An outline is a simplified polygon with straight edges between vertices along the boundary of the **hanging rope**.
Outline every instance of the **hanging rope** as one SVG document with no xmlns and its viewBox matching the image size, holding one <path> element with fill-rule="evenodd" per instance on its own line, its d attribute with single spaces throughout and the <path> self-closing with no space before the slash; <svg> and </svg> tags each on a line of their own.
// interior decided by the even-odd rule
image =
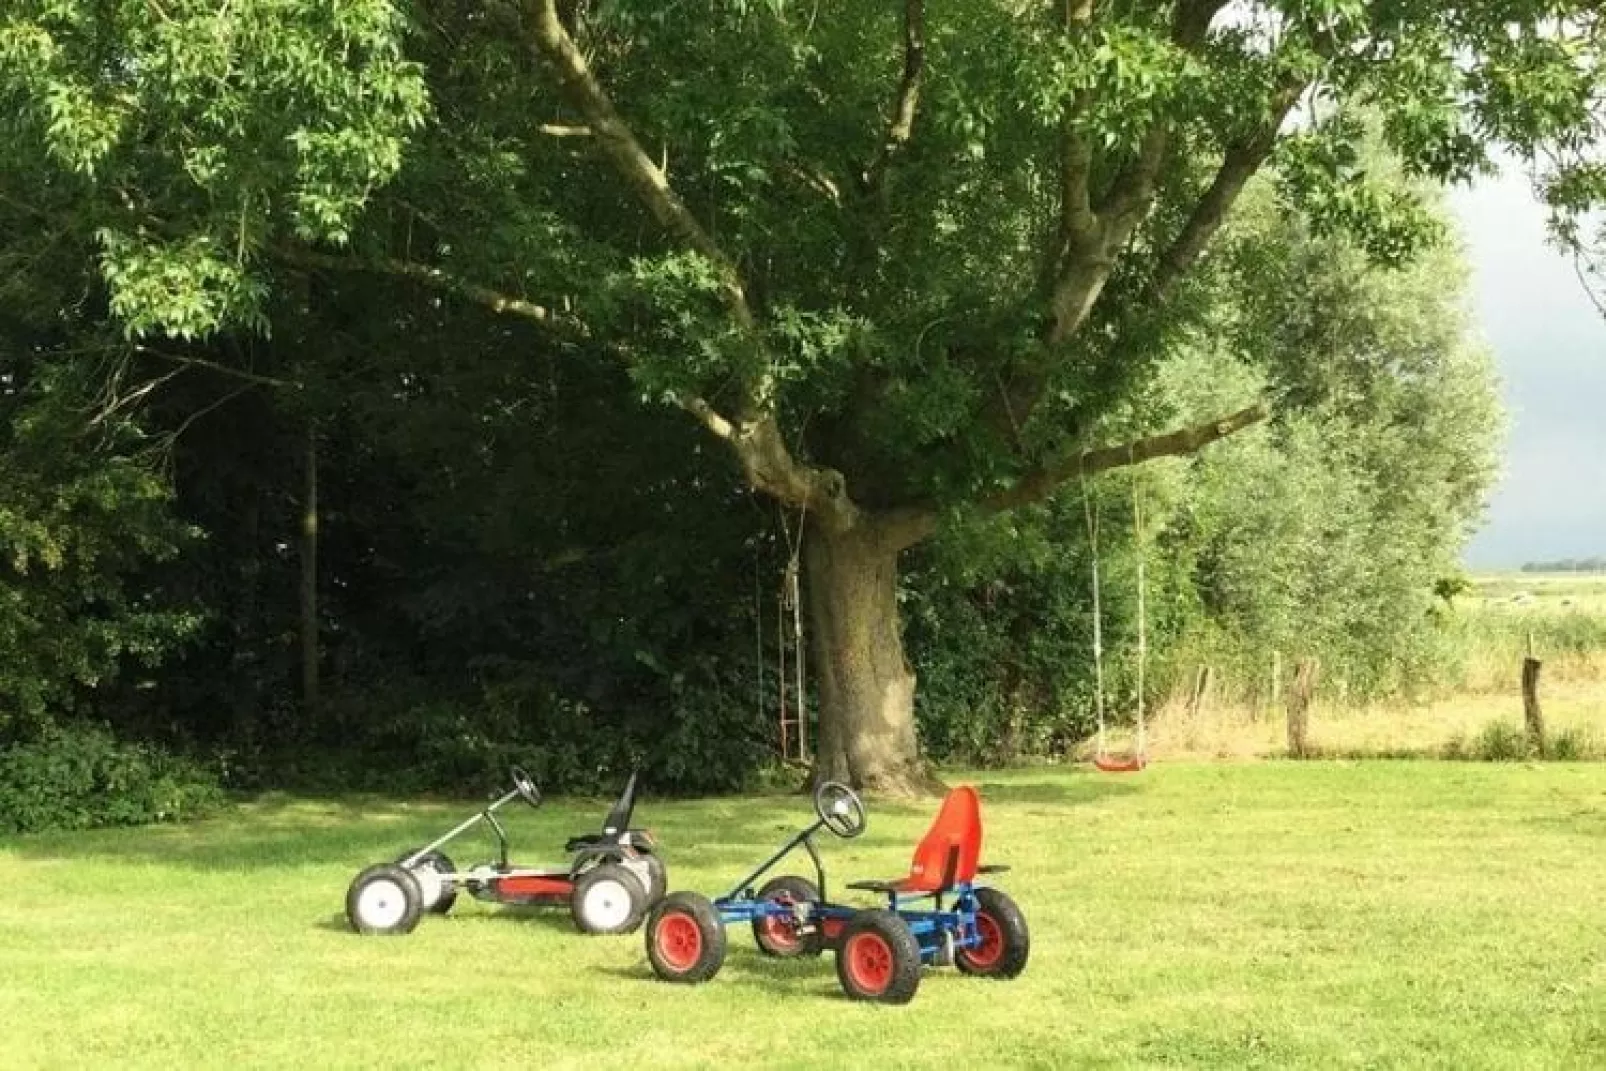
<svg viewBox="0 0 1606 1071">
<path fill-rule="evenodd" d="M 1085 522 L 1087 530 L 1091 561 L 1091 589 L 1093 604 L 1093 651 L 1095 671 L 1095 696 L 1097 721 L 1096 760 L 1105 754 L 1106 742 L 1106 727 L 1102 657 L 1102 622 L 1098 539 L 1099 523 L 1098 511 L 1092 505 L 1088 482 L 1084 477 L 1080 477 Z"/>
<path fill-rule="evenodd" d="M 757 710 L 758 724 L 762 721 L 765 703 L 764 686 L 763 633 L 764 625 L 762 603 L 761 564 L 762 551 L 755 545 L 754 566 L 755 622 L 757 697 Z"/>
<path fill-rule="evenodd" d="M 804 645 L 800 582 L 800 562 L 806 515 L 806 506 L 799 513 L 798 537 L 794 540 L 783 509 L 779 517 L 788 552 L 777 608 L 778 685 L 781 750 L 783 759 L 792 757 L 790 726 L 796 725 L 796 757 L 801 761 L 808 762 L 807 712 L 805 686 Z M 789 610 L 792 618 L 793 666 L 795 673 L 795 716 L 789 718 L 787 697 L 788 679 L 786 652 L 786 618 Z"/>
<path fill-rule="evenodd" d="M 1145 553 L 1141 507 L 1137 480 L 1134 474 L 1132 486 L 1134 545 L 1137 562 L 1137 700 L 1135 749 L 1125 756 L 1111 755 L 1107 749 L 1106 705 L 1102 661 L 1102 617 L 1099 546 L 1099 511 L 1093 504 L 1088 482 L 1082 478 L 1084 518 L 1087 526 L 1091 561 L 1097 730 L 1094 765 L 1103 772 L 1136 772 L 1146 767 L 1145 676 L 1147 653 Z"/>
<path fill-rule="evenodd" d="M 1147 554 L 1144 539 L 1144 528 L 1138 477 L 1134 471 L 1132 482 L 1132 500 L 1137 581 L 1138 649 L 1136 681 L 1136 756 L 1140 762 L 1146 762 L 1145 687 L 1145 675 L 1148 650 L 1146 622 L 1146 584 L 1145 567 Z"/>
</svg>

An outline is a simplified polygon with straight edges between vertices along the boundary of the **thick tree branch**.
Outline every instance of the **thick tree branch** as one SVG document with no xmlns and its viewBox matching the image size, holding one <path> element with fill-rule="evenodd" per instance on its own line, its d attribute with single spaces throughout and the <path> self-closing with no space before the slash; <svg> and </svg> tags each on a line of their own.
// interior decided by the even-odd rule
<svg viewBox="0 0 1606 1071">
<path fill-rule="evenodd" d="M 1114 446 L 1095 449 L 1053 462 L 1024 475 L 1012 488 L 982 500 L 980 505 L 986 512 L 1000 512 L 1045 500 L 1062 484 L 1107 470 L 1134 465 L 1160 457 L 1186 455 L 1268 418 L 1269 411 L 1263 402 L 1217 420 Z M 889 540 L 896 549 L 903 550 L 933 536 L 941 524 L 941 515 L 934 506 L 916 504 L 880 515 Z"/>
<path fill-rule="evenodd" d="M 906 507 L 885 512 L 879 517 L 883 538 L 890 549 L 901 551 L 920 543 L 934 534 L 940 525 L 940 515 L 934 508 L 918 507 Z"/>
<path fill-rule="evenodd" d="M 552 71 L 571 106 L 585 119 L 597 147 L 634 194 L 672 238 L 706 258 L 720 275 L 722 297 L 730 317 L 757 348 L 763 345 L 742 279 L 734 264 L 671 187 L 662 169 L 648 156 L 596 78 L 559 17 L 555 0 L 519 0 L 531 49 Z M 704 399 L 689 396 L 678 401 L 713 434 L 732 446 L 749 485 L 788 504 L 809 509 L 827 525 L 848 527 L 860 521 L 859 511 L 847 494 L 842 474 L 798 462 L 788 450 L 774 414 L 769 377 L 762 375 L 739 382 L 740 395 L 733 420 L 720 414 Z"/>
<path fill-rule="evenodd" d="M 880 192 L 888 168 L 895 157 L 906 147 L 912 136 L 921 89 L 925 60 L 924 0 L 905 0 L 903 27 L 904 66 L 885 134 L 876 156 L 860 178 L 868 192 Z"/>
<path fill-rule="evenodd" d="M 717 437 L 728 442 L 735 441 L 736 429 L 730 421 L 719 413 L 703 398 L 696 396 L 676 397 L 676 403 L 696 418 L 708 430 Z"/>
<path fill-rule="evenodd" d="M 1265 162 L 1275 147 L 1282 124 L 1308 83 L 1302 80 L 1282 86 L 1273 101 L 1271 113 L 1265 124 L 1249 138 L 1230 147 L 1210 186 L 1195 205 L 1183 228 L 1159 259 L 1151 290 L 1158 301 L 1165 301 L 1183 276 L 1191 269 L 1223 224 L 1229 211 L 1253 176 Z"/>
<path fill-rule="evenodd" d="M 1170 120 L 1160 118 L 1143 136 L 1133 159 L 1112 184 L 1105 196 L 1096 206 L 1095 210 L 1109 231 L 1109 240 L 1116 244 L 1123 244 L 1145 215 L 1153 202 L 1160 173 L 1171 144 L 1173 129 Z"/>
<path fill-rule="evenodd" d="M 669 184 L 665 174 L 644 151 L 634 134 L 619 114 L 560 20 L 555 0 L 521 0 L 526 17 L 521 23 L 530 37 L 530 46 L 554 74 L 570 104 L 584 117 L 598 147 L 637 198 L 673 237 L 711 262 L 720 275 L 722 295 L 732 317 L 745 330 L 752 332 L 756 324 L 739 274 L 734 265 Z"/>
<path fill-rule="evenodd" d="M 1060 235 L 1053 262 L 1056 266 L 1074 247 L 1086 245 L 1093 240 L 1098 224 L 1091 200 L 1092 143 L 1087 132 L 1078 128 L 1079 119 L 1089 103 L 1088 93 L 1076 93 L 1067 104 L 1060 125 L 1061 146 Z M 1093 0 L 1065 0 L 1064 29 L 1067 34 L 1085 33 L 1093 19 Z"/>
<path fill-rule="evenodd" d="M 1083 208 L 1091 200 L 1088 185 L 1092 155 L 1084 140 L 1074 135 L 1070 115 L 1062 134 L 1062 235 L 1064 252 L 1050 295 L 1050 326 L 1045 340 L 1051 349 L 1059 347 L 1081 327 L 1098 299 L 1120 252 L 1151 209 L 1159 179 L 1175 133 L 1169 118 L 1158 118 L 1142 137 L 1134 157 L 1113 179 L 1103 197 Z M 1211 23 L 1229 0 L 1185 0 L 1176 8 L 1171 29 L 1171 41 L 1185 52 L 1196 53 L 1205 45 Z M 1086 26 L 1092 18 L 1092 0 L 1066 0 L 1066 27 Z"/>
<path fill-rule="evenodd" d="M 1061 173 L 1060 238 L 1056 260 L 1063 258 L 1071 248 L 1088 243 L 1096 232 L 1098 220 L 1092 209 L 1090 187 L 1092 164 L 1092 147 L 1086 134 L 1076 129 L 1077 116 L 1086 105 L 1079 94 L 1077 98 L 1069 107 L 1061 125 Z"/>
<path fill-rule="evenodd" d="M 1160 457 L 1191 454 L 1216 441 L 1265 420 L 1270 412 L 1264 403 L 1258 403 L 1226 417 L 1119 445 L 1091 450 L 1047 464 L 1023 476 L 1014 487 L 984 500 L 982 505 L 991 512 L 1003 511 L 1046 499 L 1060 485 L 1069 480 L 1084 478 L 1102 471 L 1137 464 Z"/>
</svg>

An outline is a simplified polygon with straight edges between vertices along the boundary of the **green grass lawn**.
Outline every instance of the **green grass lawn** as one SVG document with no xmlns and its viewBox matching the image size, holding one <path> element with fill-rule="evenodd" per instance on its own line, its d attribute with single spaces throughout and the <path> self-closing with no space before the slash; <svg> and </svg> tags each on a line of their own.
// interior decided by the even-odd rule
<svg viewBox="0 0 1606 1071">
<path fill-rule="evenodd" d="M 769 962 L 739 933 L 721 975 L 703 987 L 675 987 L 652 980 L 640 937 L 581 938 L 563 912 L 521 913 L 471 902 L 401 938 L 360 938 L 343 928 L 345 886 L 358 869 L 442 830 L 465 810 L 462 804 L 266 799 L 196 826 L 0 840 L 9 893 L 0 904 L 0 1007 L 6 1067 L 90 1065 L 367 1067 L 540 1065 L 562 1067 L 1248 1067 L 1606 1068 L 1606 766 L 1379 763 L 1165 765 L 1130 778 L 1051 770 L 980 774 L 988 836 L 983 859 L 1014 865 L 1000 882 L 1023 905 L 1033 932 L 1032 962 L 1016 982 L 990 982 L 932 970 L 910 1006 L 853 1005 L 840 996 L 830 961 Z M 661 835 L 673 887 L 718 892 L 805 818 L 802 797 L 642 803 L 637 817 Z M 935 804 L 873 807 L 865 837 L 822 844 L 834 880 L 897 875 Z M 565 835 L 591 828 L 605 804 L 568 802 L 510 812 L 518 862 L 550 862 Z"/>
</svg>

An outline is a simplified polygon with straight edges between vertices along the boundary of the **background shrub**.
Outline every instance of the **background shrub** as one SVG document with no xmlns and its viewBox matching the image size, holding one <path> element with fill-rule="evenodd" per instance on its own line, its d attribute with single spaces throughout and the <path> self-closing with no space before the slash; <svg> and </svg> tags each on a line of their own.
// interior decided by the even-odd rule
<svg viewBox="0 0 1606 1071">
<path fill-rule="evenodd" d="M 0 833 L 25 833 L 53 829 L 82 829 L 190 819 L 215 811 L 224 800 L 215 775 L 198 764 L 150 745 L 119 742 L 102 726 L 80 725 L 46 727 L 33 741 L 0 749 Z"/>
</svg>

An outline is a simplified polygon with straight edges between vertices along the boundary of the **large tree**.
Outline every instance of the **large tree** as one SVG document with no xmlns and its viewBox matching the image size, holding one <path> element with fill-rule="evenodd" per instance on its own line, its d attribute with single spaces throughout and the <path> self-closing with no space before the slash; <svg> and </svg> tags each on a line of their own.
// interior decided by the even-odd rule
<svg viewBox="0 0 1606 1071">
<path fill-rule="evenodd" d="M 96 238 L 111 307 L 132 331 L 194 335 L 263 323 L 266 284 L 317 272 L 358 271 L 393 276 L 401 294 L 428 292 L 534 321 L 576 356 L 623 362 L 646 397 L 677 403 L 728 449 L 745 483 L 802 516 L 821 720 L 818 773 L 889 791 L 923 783 L 896 601 L 898 556 L 961 512 L 1015 509 L 1095 471 L 1196 450 L 1263 417 L 1256 399 L 1197 426 L 1108 439 L 1173 343 L 1208 322 L 1211 243 L 1253 174 L 1272 167 L 1286 204 L 1320 228 L 1352 231 L 1378 261 L 1401 262 L 1432 237 L 1431 217 L 1407 197 L 1372 185 L 1358 153 L 1368 109 L 1384 116 L 1384 138 L 1412 175 L 1458 181 L 1480 172 L 1495 145 L 1545 166 L 1559 208 L 1576 213 L 1600 191 L 1589 151 L 1601 113 L 1606 23 L 1587 0 L 1444 4 L 1428 0 L 1117 0 L 789 3 L 784 0 L 416 0 L 404 19 L 386 0 L 271 1 L 17 0 L 0 26 L 0 159 L 48 161 L 55 225 Z"/>
</svg>

